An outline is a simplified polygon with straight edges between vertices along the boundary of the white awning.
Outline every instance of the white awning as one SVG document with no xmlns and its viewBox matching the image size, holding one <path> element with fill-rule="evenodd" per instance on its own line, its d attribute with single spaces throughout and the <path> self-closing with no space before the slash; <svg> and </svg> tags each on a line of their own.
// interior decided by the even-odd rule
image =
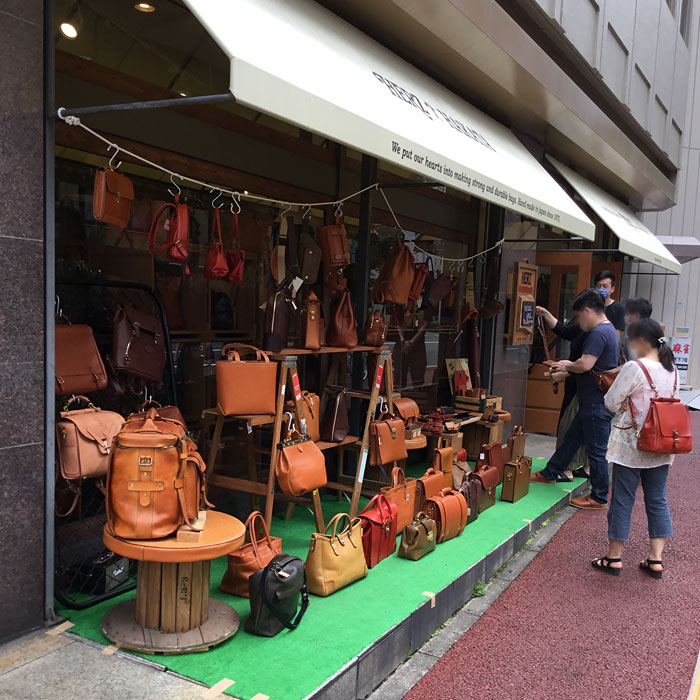
<svg viewBox="0 0 700 700">
<path fill-rule="evenodd" d="M 613 232 L 619 238 L 619 250 L 623 253 L 645 262 L 652 263 L 677 274 L 681 274 L 681 264 L 669 251 L 654 233 L 637 218 L 632 210 L 620 201 L 563 164 L 548 155 L 550 161 L 562 175 Z"/>
<path fill-rule="evenodd" d="M 230 89 L 240 103 L 274 116 L 378 158 L 394 163 L 421 175 L 590 240 L 594 239 L 594 225 L 556 182 L 507 128 L 496 122 L 358 30 L 312 0 L 184 0 L 231 60 Z"/>
</svg>

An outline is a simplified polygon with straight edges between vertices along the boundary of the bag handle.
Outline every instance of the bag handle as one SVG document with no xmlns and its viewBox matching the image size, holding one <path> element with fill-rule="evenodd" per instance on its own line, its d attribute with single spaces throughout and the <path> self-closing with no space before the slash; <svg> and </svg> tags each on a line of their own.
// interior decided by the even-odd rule
<svg viewBox="0 0 700 700">
<path fill-rule="evenodd" d="M 262 525 L 262 536 L 260 540 L 266 539 L 271 550 L 273 545 L 265 519 L 260 511 L 255 511 L 250 514 L 245 523 L 249 540 L 250 540 L 256 561 L 258 561 L 259 557 L 257 545 L 258 543 L 257 530 L 256 526 L 259 521 Z"/>
<path fill-rule="evenodd" d="M 210 239 L 210 243 L 218 243 L 223 249 L 223 242 L 221 232 L 221 228 L 220 213 L 219 208 L 215 207 L 213 215 L 211 232 Z M 218 240 L 216 241 L 213 240 L 215 232 L 216 233 Z"/>
<path fill-rule="evenodd" d="M 221 357 L 223 358 L 227 358 L 229 352 L 235 357 L 235 361 L 240 362 L 240 356 L 236 349 L 248 349 L 256 352 L 256 358 L 258 362 L 263 361 L 268 363 L 270 362 L 269 357 L 266 352 L 251 345 L 236 343 L 230 343 L 222 346 Z"/>
<path fill-rule="evenodd" d="M 173 209 L 173 217 L 180 199 L 176 194 L 175 199 L 175 203 L 163 203 L 157 211 L 151 223 L 148 238 L 148 247 L 150 252 L 154 255 L 162 253 L 172 244 L 170 232 L 166 241 L 162 245 L 158 246 L 156 240 L 157 231 L 161 219 L 169 209 Z"/>
<path fill-rule="evenodd" d="M 392 487 L 397 487 L 402 484 L 403 484 L 405 488 L 407 484 L 404 470 L 400 467 L 396 466 L 392 468 L 391 476 L 392 478 Z"/>
<path fill-rule="evenodd" d="M 352 521 L 348 513 L 339 513 L 333 517 L 326 527 L 324 533 L 327 535 L 332 525 L 332 532 L 330 536 L 331 540 L 338 537 L 337 530 L 338 524 L 342 521 L 347 521 L 347 525 L 350 532 L 352 528 Z"/>
<path fill-rule="evenodd" d="M 261 597 L 265 605 L 268 609 L 287 629 L 292 630 L 297 628 L 308 607 L 309 601 L 307 580 L 305 568 L 303 571 L 303 584 L 300 592 L 302 599 L 300 609 L 294 620 L 294 613 L 290 618 L 286 618 L 278 609 L 270 598 L 267 588 L 267 580 L 270 569 L 266 567 L 261 577 L 260 588 Z"/>
<path fill-rule="evenodd" d="M 74 402 L 82 400 L 87 404 L 89 408 L 95 408 L 94 404 L 90 400 L 89 398 L 83 395 L 72 395 L 70 399 L 64 404 L 63 411 L 69 412 L 69 406 L 73 404 Z"/>
<path fill-rule="evenodd" d="M 236 243 L 236 250 L 241 250 L 240 237 L 239 217 L 237 212 L 234 212 L 233 214 L 230 233 L 229 244 L 229 250 L 234 252 L 234 239 Z"/>
<path fill-rule="evenodd" d="M 428 477 L 431 476 L 438 474 L 434 467 L 430 466 L 426 471 L 422 478 Z"/>
</svg>

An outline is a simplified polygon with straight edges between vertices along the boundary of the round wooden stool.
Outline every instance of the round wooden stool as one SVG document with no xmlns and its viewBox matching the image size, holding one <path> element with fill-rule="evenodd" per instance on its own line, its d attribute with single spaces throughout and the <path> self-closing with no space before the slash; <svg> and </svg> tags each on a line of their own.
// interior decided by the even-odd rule
<svg viewBox="0 0 700 700">
<path fill-rule="evenodd" d="M 209 599 L 210 565 L 212 559 L 233 552 L 242 545 L 245 534 L 244 524 L 234 517 L 214 511 L 208 511 L 203 529 L 196 542 L 178 541 L 176 534 L 166 538 L 154 540 L 126 540 L 114 536 L 106 526 L 103 532 L 103 541 L 106 547 L 117 554 L 139 561 L 136 598 L 121 602 L 105 614 L 102 621 L 102 633 L 111 641 L 121 647 L 148 653 L 181 653 L 205 650 L 233 636 L 239 628 L 239 617 L 234 609 L 222 601 Z"/>
</svg>

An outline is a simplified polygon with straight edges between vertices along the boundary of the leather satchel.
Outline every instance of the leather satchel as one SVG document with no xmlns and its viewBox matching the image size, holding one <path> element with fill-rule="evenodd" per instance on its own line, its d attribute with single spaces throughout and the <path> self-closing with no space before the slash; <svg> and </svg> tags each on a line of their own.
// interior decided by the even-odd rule
<svg viewBox="0 0 700 700">
<path fill-rule="evenodd" d="M 263 349 L 268 352 L 279 352 L 287 346 L 289 333 L 290 320 L 292 315 L 292 301 L 288 284 L 283 281 L 261 307 L 264 312 L 264 324 Z"/>
<path fill-rule="evenodd" d="M 347 401 L 347 391 L 344 387 L 328 386 L 327 389 L 331 392 L 335 392 L 335 396 L 327 402 L 320 430 L 320 439 L 326 442 L 336 443 L 341 442 L 346 439 L 349 431 L 349 421 Z"/>
<path fill-rule="evenodd" d="M 60 395 L 84 394 L 104 389 L 107 385 L 107 377 L 105 368 L 94 338 L 92 329 L 89 325 L 75 324 L 55 326 L 55 375 L 56 379 L 55 394 Z"/>
<path fill-rule="evenodd" d="M 410 248 L 397 237 L 396 244 L 390 252 L 381 269 L 372 289 L 371 298 L 375 303 L 382 304 L 389 302 L 400 305 L 407 305 L 409 298 L 409 293 L 414 279 L 414 261 Z"/>
<path fill-rule="evenodd" d="M 145 416 L 137 414 L 128 419 L 116 438 L 109 466 L 107 484 L 107 516 L 110 529 L 115 536 L 125 539 L 155 539 L 169 536 L 184 524 L 196 531 L 192 521 L 197 519 L 201 502 L 208 504 L 204 496 L 206 467 L 194 444 L 187 436 L 180 423 L 159 416 L 156 408 L 150 408 Z"/>
<path fill-rule="evenodd" d="M 217 405 L 218 411 L 224 415 L 271 415 L 275 413 L 276 403 L 276 388 L 277 362 L 271 362 L 266 353 L 250 345 L 236 344 L 227 344 L 222 349 L 222 359 L 216 362 Z M 238 350 L 254 351 L 257 358 L 253 361 L 242 361 Z"/>
<path fill-rule="evenodd" d="M 277 481 L 283 493 L 297 497 L 325 486 L 327 482 L 327 477 L 324 454 L 308 435 L 302 435 L 293 430 L 284 441 L 279 445 L 280 449 L 275 470 Z"/>
<path fill-rule="evenodd" d="M 441 543 L 458 536 L 462 533 L 467 523 L 468 509 L 466 500 L 460 492 L 456 492 L 449 488 L 444 488 L 438 495 L 428 498 L 424 506 L 424 511 L 427 516 L 435 521 L 437 528 L 437 543 Z"/>
<path fill-rule="evenodd" d="M 370 427 L 370 439 L 369 462 L 370 466 L 380 466 L 408 458 L 405 442 L 405 425 L 402 420 L 389 413 L 383 413 L 380 418 L 371 422 Z"/>
<path fill-rule="evenodd" d="M 229 270 L 221 234 L 220 211 L 215 206 L 213 215 L 211 236 L 207 255 L 205 261 L 203 276 L 207 279 L 212 280 L 221 279 L 227 277 Z"/>
<path fill-rule="evenodd" d="M 241 248 L 239 220 L 238 213 L 234 212 L 232 219 L 231 229 L 229 243 L 229 249 L 226 253 L 226 260 L 228 267 L 228 273 L 226 277 L 226 281 L 239 286 L 243 280 L 245 265 L 245 251 Z"/>
<path fill-rule="evenodd" d="M 441 471 L 437 471 L 432 467 L 428 468 L 423 476 L 417 480 L 416 513 L 422 511 L 427 499 L 439 494 L 444 487 L 444 476 Z"/>
<path fill-rule="evenodd" d="M 326 273 L 336 271 L 349 265 L 350 259 L 345 228 L 340 221 L 340 217 L 336 216 L 336 220 L 335 224 L 319 227 L 317 231 L 317 235 L 321 250 L 322 260 Z"/>
<path fill-rule="evenodd" d="M 322 306 L 320 301 L 314 291 L 311 290 L 301 310 L 301 340 L 304 348 L 310 350 L 319 350 L 323 344 L 325 335 L 323 325 Z"/>
<path fill-rule="evenodd" d="M 173 203 L 164 203 L 157 211 L 151 223 L 148 241 L 149 250 L 154 256 L 163 253 L 174 262 L 185 264 L 185 273 L 189 275 L 189 268 L 187 264 L 190 248 L 190 236 L 189 217 L 192 210 L 187 204 L 180 203 L 179 195 L 175 195 Z M 159 245 L 157 237 L 162 222 L 167 234 L 166 241 Z M 169 212 L 169 218 L 165 218 Z"/>
<path fill-rule="evenodd" d="M 131 203 L 134 198 L 133 183 L 128 177 L 110 167 L 101 167 L 96 170 L 93 195 L 93 217 L 98 221 L 116 226 L 123 229 L 128 225 Z"/>
<path fill-rule="evenodd" d="M 442 446 L 435 449 L 433 453 L 432 466 L 436 471 L 440 471 L 444 476 L 444 487 L 452 489 L 453 483 L 453 460 L 454 456 L 452 447 L 446 446 Z M 438 444 L 442 444 L 441 439 Z"/>
<path fill-rule="evenodd" d="M 118 307 L 113 320 L 113 352 L 112 361 L 115 370 L 138 378 L 148 383 L 160 384 L 166 359 L 163 327 L 159 320 L 151 314 L 140 311 L 131 305 Z"/>
<path fill-rule="evenodd" d="M 220 585 L 220 590 L 231 595 L 247 598 L 249 597 L 249 579 L 257 571 L 265 568 L 276 556 L 281 554 L 282 542 L 281 538 L 270 536 L 264 517 L 259 511 L 254 511 L 248 517 L 245 523 L 247 543 L 234 552 L 228 555 L 228 564 Z M 258 526 L 260 530 L 260 536 L 258 532 Z"/>
<path fill-rule="evenodd" d="M 528 494 L 529 490 L 532 459 L 527 457 L 522 457 L 507 462 L 505 466 L 501 500 L 512 503 L 516 502 Z"/>
<path fill-rule="evenodd" d="M 386 498 L 386 499 L 395 505 L 397 510 L 397 532 L 402 532 L 407 525 L 413 520 L 415 511 L 416 491 L 417 488 L 416 479 L 412 478 L 406 478 L 404 470 L 399 467 L 393 467 L 391 475 L 391 486 L 381 488 L 381 492 Z"/>
<path fill-rule="evenodd" d="M 507 461 L 517 460 L 519 458 L 525 456 L 526 439 L 527 435 L 524 433 L 523 426 L 514 426 L 511 433 L 507 441 L 507 450 L 506 455 Z"/>
<path fill-rule="evenodd" d="M 305 284 L 312 285 L 316 282 L 321 261 L 321 249 L 314 239 L 309 231 L 303 230 L 300 236 L 299 243 L 299 276 Z"/>
<path fill-rule="evenodd" d="M 285 628 L 291 630 L 297 628 L 307 609 L 309 601 L 304 562 L 297 557 L 279 553 L 264 569 L 256 571 L 249 579 L 250 614 L 244 625 L 247 633 L 265 637 L 274 637 Z"/>
<path fill-rule="evenodd" d="M 482 453 L 485 457 L 485 463 L 496 468 L 499 475 L 499 484 L 503 481 L 504 468 L 506 460 L 506 455 L 503 450 L 501 442 L 496 442 L 482 445 Z M 481 463 L 477 463 L 477 468 Z"/>
<path fill-rule="evenodd" d="M 120 414 L 95 407 L 85 396 L 78 395 L 67 402 L 56 423 L 56 444 L 60 469 L 63 477 L 68 480 L 80 480 L 89 478 L 106 476 L 115 438 L 124 424 L 124 419 Z M 83 400 L 89 406 L 85 409 L 69 410 L 75 400 Z"/>
<path fill-rule="evenodd" d="M 481 513 L 495 504 L 496 496 L 496 488 L 499 483 L 499 474 L 497 469 L 492 466 L 484 465 L 475 469 L 467 478 L 470 479 L 478 479 L 481 484 L 481 492 L 479 496 L 478 512 Z"/>
<path fill-rule="evenodd" d="M 434 520 L 421 510 L 402 531 L 401 541 L 398 550 L 398 556 L 404 558 L 415 561 L 421 558 L 435 549 L 437 542 L 437 526 Z"/>
<path fill-rule="evenodd" d="M 365 325 L 363 335 L 363 341 L 366 346 L 377 347 L 382 347 L 385 342 L 388 329 L 388 325 L 384 320 L 381 311 L 376 310 L 368 316 Z"/>
<path fill-rule="evenodd" d="M 319 414 L 320 408 L 320 397 L 316 394 L 305 390 L 301 392 L 301 400 L 298 402 L 301 418 L 305 426 L 305 431 L 301 429 L 301 426 L 297 426 L 298 432 L 307 435 L 315 442 L 320 441 L 320 418 Z M 286 405 L 288 411 L 294 412 L 294 401 L 289 400 Z"/>
<path fill-rule="evenodd" d="M 420 416 L 420 411 L 418 405 L 413 399 L 406 397 L 402 397 L 393 400 L 393 407 L 394 411 L 404 422 L 408 426 L 415 424 Z"/>
<path fill-rule="evenodd" d="M 468 506 L 468 512 L 467 525 L 477 519 L 479 512 L 479 505 L 482 489 L 482 483 L 480 478 L 474 476 L 470 472 L 465 474 L 459 490 L 465 498 Z"/>
<path fill-rule="evenodd" d="M 363 550 L 362 523 L 359 517 L 352 518 L 346 513 L 340 513 L 333 517 L 326 527 L 325 532 L 312 534 L 309 550 L 305 564 L 309 590 L 312 594 L 325 597 L 358 580 L 367 576 L 368 569 Z"/>
<path fill-rule="evenodd" d="M 397 526 L 397 512 L 396 505 L 392 503 L 382 494 L 375 495 L 359 514 L 362 524 L 362 539 L 364 555 L 368 568 L 372 568 L 396 550 Z"/>
<path fill-rule="evenodd" d="M 334 302 L 330 322 L 330 327 L 328 333 L 327 344 L 332 347 L 338 347 L 352 349 L 358 345 L 357 326 L 350 292 L 346 289 L 337 292 Z"/>
</svg>

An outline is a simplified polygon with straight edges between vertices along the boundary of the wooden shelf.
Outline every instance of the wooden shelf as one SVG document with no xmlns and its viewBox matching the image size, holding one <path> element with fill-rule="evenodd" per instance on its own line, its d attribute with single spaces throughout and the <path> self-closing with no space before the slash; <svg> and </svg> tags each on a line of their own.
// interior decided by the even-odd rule
<svg viewBox="0 0 700 700">
<path fill-rule="evenodd" d="M 356 346 L 352 348 L 340 348 L 327 346 L 323 346 L 318 350 L 310 350 L 303 348 L 286 348 L 277 353 L 269 353 L 272 358 L 282 358 L 290 356 L 311 355 L 356 352 L 370 352 L 379 354 L 383 348 L 379 348 L 372 346 Z"/>
<path fill-rule="evenodd" d="M 369 399 L 372 391 L 366 390 L 348 390 L 346 395 L 352 398 Z M 392 401 L 401 398 L 401 394 L 398 392 L 392 392 Z M 386 399 L 386 394 L 380 394 L 380 397 Z"/>
<path fill-rule="evenodd" d="M 315 443 L 320 450 L 323 451 L 344 446 L 357 443 L 360 437 L 347 435 L 343 441 L 339 442 L 334 442 L 318 441 Z"/>
<path fill-rule="evenodd" d="M 258 414 L 256 415 L 238 415 L 224 416 L 224 420 L 237 420 L 247 422 L 252 427 L 266 425 L 274 423 L 275 419 L 275 415 Z M 220 415 L 216 408 L 209 409 L 205 409 L 202 413 L 202 419 L 217 419 Z"/>
</svg>

